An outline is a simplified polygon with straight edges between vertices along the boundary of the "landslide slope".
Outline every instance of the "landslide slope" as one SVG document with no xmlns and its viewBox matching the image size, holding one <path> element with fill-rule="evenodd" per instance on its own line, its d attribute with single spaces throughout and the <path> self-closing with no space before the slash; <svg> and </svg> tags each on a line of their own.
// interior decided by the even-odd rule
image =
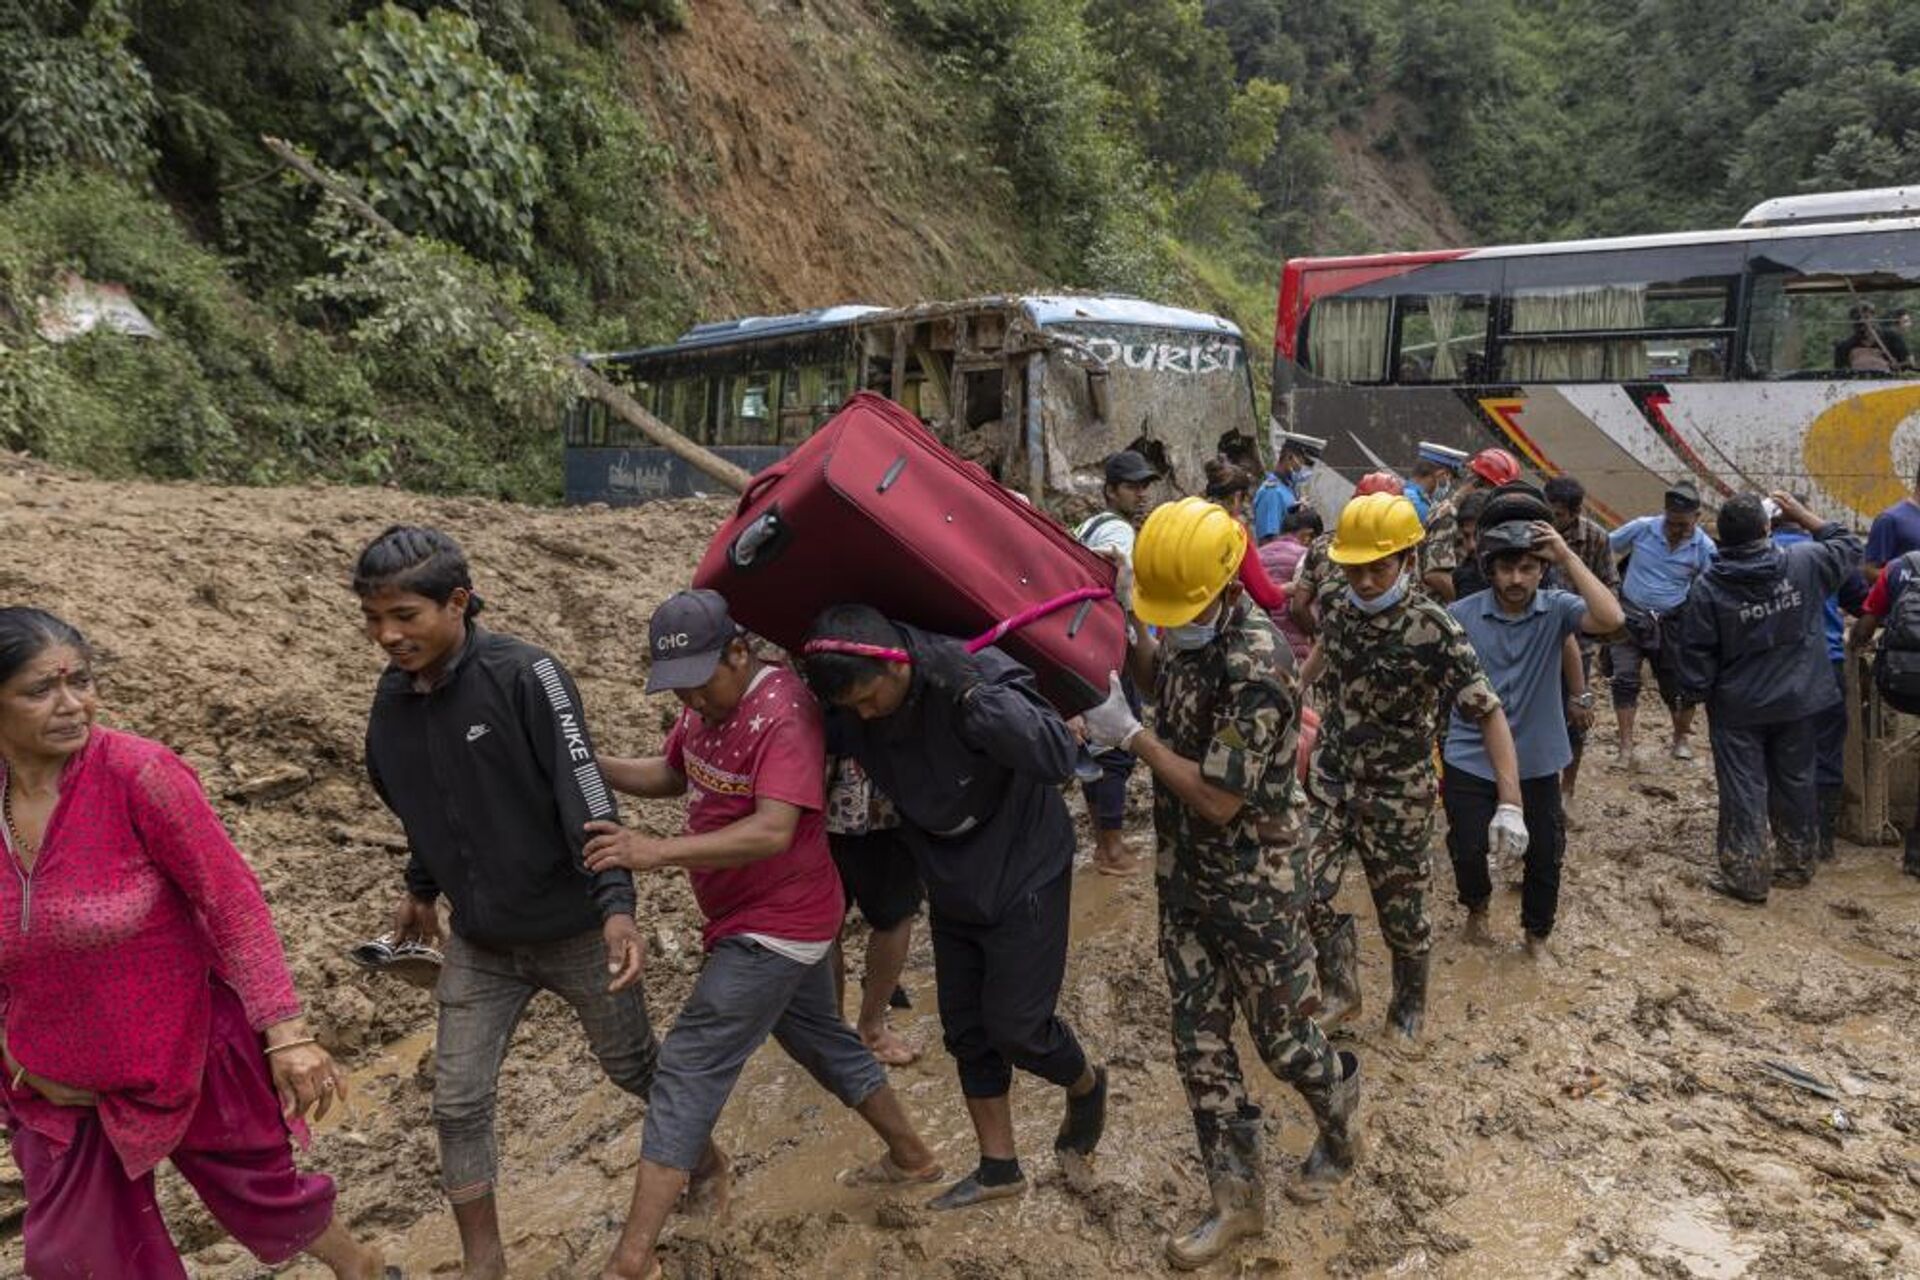
<svg viewBox="0 0 1920 1280">
<path fill-rule="evenodd" d="M 896 37 L 878 0 L 701 0 L 685 30 L 669 33 L 626 32 L 627 87 L 679 158 L 672 175 L 672 197 L 680 212 L 706 227 L 711 237 L 688 243 L 687 272 L 705 285 L 702 315 L 714 317 L 805 308 L 850 301 L 896 304 L 1044 283 L 1022 253 L 1024 233 L 1012 187 L 942 108 L 933 66 Z"/>
</svg>

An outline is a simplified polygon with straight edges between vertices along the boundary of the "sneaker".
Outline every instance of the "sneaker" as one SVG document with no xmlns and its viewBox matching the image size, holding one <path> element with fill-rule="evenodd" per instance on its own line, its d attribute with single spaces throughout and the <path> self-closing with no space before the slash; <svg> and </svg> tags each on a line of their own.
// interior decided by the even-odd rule
<svg viewBox="0 0 1920 1280">
<path fill-rule="evenodd" d="M 1691 761 L 1695 759 L 1695 754 L 1690 744 L 1684 739 L 1674 743 L 1670 753 L 1673 759 L 1679 761 Z"/>
</svg>

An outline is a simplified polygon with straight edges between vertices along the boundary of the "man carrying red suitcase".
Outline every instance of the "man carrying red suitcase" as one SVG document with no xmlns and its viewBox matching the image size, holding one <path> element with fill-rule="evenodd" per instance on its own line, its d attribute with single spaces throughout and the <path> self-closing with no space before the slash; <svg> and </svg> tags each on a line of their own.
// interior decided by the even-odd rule
<svg viewBox="0 0 1920 1280">
<path fill-rule="evenodd" d="M 867 605 L 840 605 L 819 615 L 802 650 L 805 680 L 830 710 L 837 739 L 896 806 L 926 887 L 944 1043 L 954 1059 L 981 1151 L 979 1167 L 930 1202 L 934 1209 L 954 1209 L 1022 1193 L 1027 1184 L 1015 1150 L 1009 1095 L 1014 1066 L 1066 1089 L 1066 1114 L 1054 1145 L 1071 1172 L 1095 1151 L 1105 1124 L 1106 1070 L 1090 1065 L 1071 1028 L 1055 1014 L 1067 953 L 1074 830 L 1059 788 L 1073 778 L 1078 744 L 1065 723 L 1039 693 L 1031 671 L 993 647 L 969 656 L 961 642 L 891 621 Z"/>
</svg>

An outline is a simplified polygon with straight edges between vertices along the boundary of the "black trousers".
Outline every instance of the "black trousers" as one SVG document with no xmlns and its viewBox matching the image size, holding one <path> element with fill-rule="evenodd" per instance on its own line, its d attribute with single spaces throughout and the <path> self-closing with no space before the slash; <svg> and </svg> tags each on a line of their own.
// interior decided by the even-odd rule
<svg viewBox="0 0 1920 1280">
<path fill-rule="evenodd" d="M 1815 721 L 1805 718 L 1788 722 L 1734 727 L 1710 719 L 1709 731 L 1719 792 L 1718 855 L 1722 875 L 1739 896 L 1764 899 L 1776 877 L 1795 880 L 1812 874 L 1817 836 L 1817 805 L 1815 783 Z"/>
<path fill-rule="evenodd" d="M 1525 857 L 1521 910 L 1522 926 L 1529 935 L 1546 938 L 1555 924 L 1565 837 L 1559 773 L 1521 781 L 1522 808 L 1530 839 Z M 1470 908 L 1484 907 L 1491 898 L 1488 827 L 1499 805 L 1495 783 L 1449 765 L 1444 769 L 1443 796 L 1448 822 L 1447 844 L 1454 870 L 1459 901 Z"/>
<path fill-rule="evenodd" d="M 1071 1028 L 1055 1012 L 1064 976 L 1070 924 L 1071 870 L 1009 907 L 999 920 L 987 925 L 962 922 L 943 916 L 936 904 L 929 913 L 937 992 L 945 1046 L 955 1061 L 964 1096 L 972 1098 L 997 1098 L 1009 1092 L 1015 1066 L 1065 1088 L 1079 1080 L 1086 1068 L 1086 1057 Z"/>
<path fill-rule="evenodd" d="M 1817 788 L 1824 790 L 1842 788 L 1844 780 L 1844 751 L 1849 728 L 1848 708 L 1845 693 L 1844 660 L 1836 660 L 1832 663 L 1833 677 L 1840 696 L 1833 706 L 1815 716 L 1815 779 Z"/>
</svg>

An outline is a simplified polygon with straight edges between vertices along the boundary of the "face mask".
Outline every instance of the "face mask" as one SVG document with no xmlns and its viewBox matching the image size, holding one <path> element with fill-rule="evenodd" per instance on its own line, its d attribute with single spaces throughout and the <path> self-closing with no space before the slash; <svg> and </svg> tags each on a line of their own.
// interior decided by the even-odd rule
<svg viewBox="0 0 1920 1280">
<path fill-rule="evenodd" d="M 1294 469 L 1288 476 L 1289 485 L 1297 490 L 1306 484 L 1311 478 L 1313 471 L 1311 465 Z"/>
<path fill-rule="evenodd" d="M 1405 599 L 1409 589 L 1409 578 L 1404 572 L 1389 589 L 1370 601 L 1363 599 L 1349 586 L 1347 593 L 1349 601 L 1364 613 L 1370 615 L 1378 615 L 1395 606 Z"/>
<path fill-rule="evenodd" d="M 1176 651 L 1189 652 L 1204 648 L 1213 642 L 1218 633 L 1217 613 L 1215 619 L 1208 621 L 1195 621 L 1179 626 L 1167 628 L 1163 633 L 1164 641 Z"/>
</svg>

